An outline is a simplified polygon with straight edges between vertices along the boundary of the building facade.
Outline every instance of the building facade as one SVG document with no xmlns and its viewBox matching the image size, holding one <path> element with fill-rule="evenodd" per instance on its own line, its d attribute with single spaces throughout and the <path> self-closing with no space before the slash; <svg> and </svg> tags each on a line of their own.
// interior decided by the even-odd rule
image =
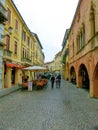
<svg viewBox="0 0 98 130">
<path fill-rule="evenodd" d="M 2 69 L 3 71 L 3 53 L 4 45 L 5 45 L 3 41 L 4 33 L 4 25 L 7 19 L 6 14 L 5 4 L 5 0 L 1 0 L 0 3 L 0 89 L 2 89 L 3 81 L 1 80 L 3 80 L 2 76 L 3 72 Z"/>
<path fill-rule="evenodd" d="M 33 47 L 33 49 L 32 49 L 34 53 L 32 55 L 34 55 L 33 60 L 34 60 L 34 65 L 40 65 L 40 66 L 43 66 L 45 58 L 43 51 L 42 50 L 43 48 L 37 34 L 33 33 L 33 36 L 35 40 L 34 42 L 35 43 L 35 46 Z M 34 49 L 34 50 L 33 49 Z"/>
<path fill-rule="evenodd" d="M 98 23 L 98 1 L 96 0 L 79 0 L 79 1 L 74 18 L 72 22 L 70 30 L 68 39 L 69 45 L 69 65 L 70 77 L 70 81 L 74 81 L 76 83 L 77 87 L 81 87 L 87 89 L 89 92 L 91 97 L 98 97 L 98 85 L 97 87 L 98 81 Z"/>
<path fill-rule="evenodd" d="M 70 79 L 69 78 L 69 50 L 68 41 L 68 37 L 69 29 L 67 29 L 64 36 L 62 44 L 62 49 L 61 53 L 62 51 L 61 55 L 62 69 L 62 77 L 66 80 Z"/>
<path fill-rule="evenodd" d="M 29 77 L 33 77 L 34 74 L 32 73 L 23 71 L 22 68 L 25 67 L 30 66 L 35 64 L 33 63 L 39 64 L 36 60 L 37 58 L 39 61 L 40 59 L 40 64 L 43 64 L 44 56 L 42 50 L 42 48 L 41 43 L 39 43 L 38 38 L 34 36 L 26 24 L 18 10 L 15 5 L 13 1 L 11 0 L 6 0 L 5 5 L 5 7 L 7 11 L 7 21 L 4 28 L 4 33 L 5 37 L 4 37 L 3 41 L 5 45 L 4 47 L 3 60 L 3 70 L 2 79 L 3 83 L 2 88 L 8 88 L 12 86 L 16 86 L 20 84 L 22 84 L 22 78 L 23 76 L 28 74 Z M 36 47 L 39 52 L 36 58 L 36 55 L 35 57 L 36 52 L 36 48 L 35 50 Z M 13 29 L 12 33 L 9 33 L 9 28 Z M 38 55 L 41 55 L 41 61 L 40 58 L 40 56 Z M 38 48 L 38 46 L 41 46 L 41 47 Z"/>
<path fill-rule="evenodd" d="M 55 66 L 54 61 L 53 59 L 52 61 L 44 63 L 44 66 L 48 69 L 50 73 L 53 73 L 54 71 Z"/>
<path fill-rule="evenodd" d="M 61 51 L 57 53 L 54 58 L 51 62 L 44 63 L 44 66 L 48 69 L 50 73 L 61 73 L 61 66 L 62 68 L 61 63 Z"/>
<path fill-rule="evenodd" d="M 54 72 L 57 73 L 55 72 L 60 73 L 61 73 L 61 51 L 59 52 L 55 55 L 54 62 Z"/>
</svg>

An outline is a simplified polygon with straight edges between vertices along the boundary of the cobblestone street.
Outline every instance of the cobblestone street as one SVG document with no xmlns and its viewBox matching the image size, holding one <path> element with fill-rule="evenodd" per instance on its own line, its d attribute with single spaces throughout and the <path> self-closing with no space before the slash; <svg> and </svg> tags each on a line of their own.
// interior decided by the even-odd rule
<svg viewBox="0 0 98 130">
<path fill-rule="evenodd" d="M 61 87 L 60 89 L 55 87 L 52 90 L 49 82 L 48 85 L 47 89 L 39 90 L 34 90 L 31 92 L 26 91 L 28 90 L 20 90 L 10 94 L 1 98 L 0 99 L 0 130 L 98 130 L 98 99 L 90 98 L 89 95 L 88 91 L 87 91 L 83 89 L 76 88 L 75 85 L 71 85 L 73 84 L 66 82 L 68 81 L 62 81 Z"/>
</svg>

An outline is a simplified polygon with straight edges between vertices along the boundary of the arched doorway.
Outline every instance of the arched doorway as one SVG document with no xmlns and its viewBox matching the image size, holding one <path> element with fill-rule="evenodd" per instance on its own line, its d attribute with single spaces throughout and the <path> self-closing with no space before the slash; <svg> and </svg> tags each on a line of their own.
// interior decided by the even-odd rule
<svg viewBox="0 0 98 130">
<path fill-rule="evenodd" d="M 79 75 L 77 76 L 80 76 L 82 81 L 80 82 L 82 82 L 82 86 L 81 87 L 86 89 L 89 90 L 89 78 L 87 70 L 84 64 L 81 64 L 79 70 Z"/>
<path fill-rule="evenodd" d="M 71 76 L 70 80 L 71 78 L 71 83 L 76 84 L 76 75 L 74 67 L 72 66 L 70 70 L 70 78 Z"/>
</svg>

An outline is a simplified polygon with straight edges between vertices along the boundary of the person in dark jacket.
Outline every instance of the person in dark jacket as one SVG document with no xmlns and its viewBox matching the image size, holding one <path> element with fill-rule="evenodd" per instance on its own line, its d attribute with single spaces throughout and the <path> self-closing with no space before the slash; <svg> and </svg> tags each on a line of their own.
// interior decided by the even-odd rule
<svg viewBox="0 0 98 130">
<path fill-rule="evenodd" d="M 57 75 L 56 80 L 56 88 L 60 87 L 58 88 L 60 88 L 61 82 L 61 75 L 59 75 L 61 74 Z"/>
<path fill-rule="evenodd" d="M 51 88 L 53 88 L 54 87 L 55 77 L 56 76 L 52 75 L 50 81 L 51 79 Z"/>
</svg>

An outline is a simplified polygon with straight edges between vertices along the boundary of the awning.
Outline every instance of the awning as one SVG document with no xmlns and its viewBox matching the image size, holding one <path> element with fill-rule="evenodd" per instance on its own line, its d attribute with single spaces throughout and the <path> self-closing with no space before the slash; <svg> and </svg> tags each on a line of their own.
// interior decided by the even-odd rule
<svg viewBox="0 0 98 130">
<path fill-rule="evenodd" d="M 8 62 L 6 62 L 6 66 L 11 67 L 20 68 L 24 68 L 25 66 L 14 63 Z"/>
<path fill-rule="evenodd" d="M 40 66 L 30 66 L 22 69 L 25 70 L 35 72 L 45 72 L 49 71 L 48 68 Z"/>
</svg>

